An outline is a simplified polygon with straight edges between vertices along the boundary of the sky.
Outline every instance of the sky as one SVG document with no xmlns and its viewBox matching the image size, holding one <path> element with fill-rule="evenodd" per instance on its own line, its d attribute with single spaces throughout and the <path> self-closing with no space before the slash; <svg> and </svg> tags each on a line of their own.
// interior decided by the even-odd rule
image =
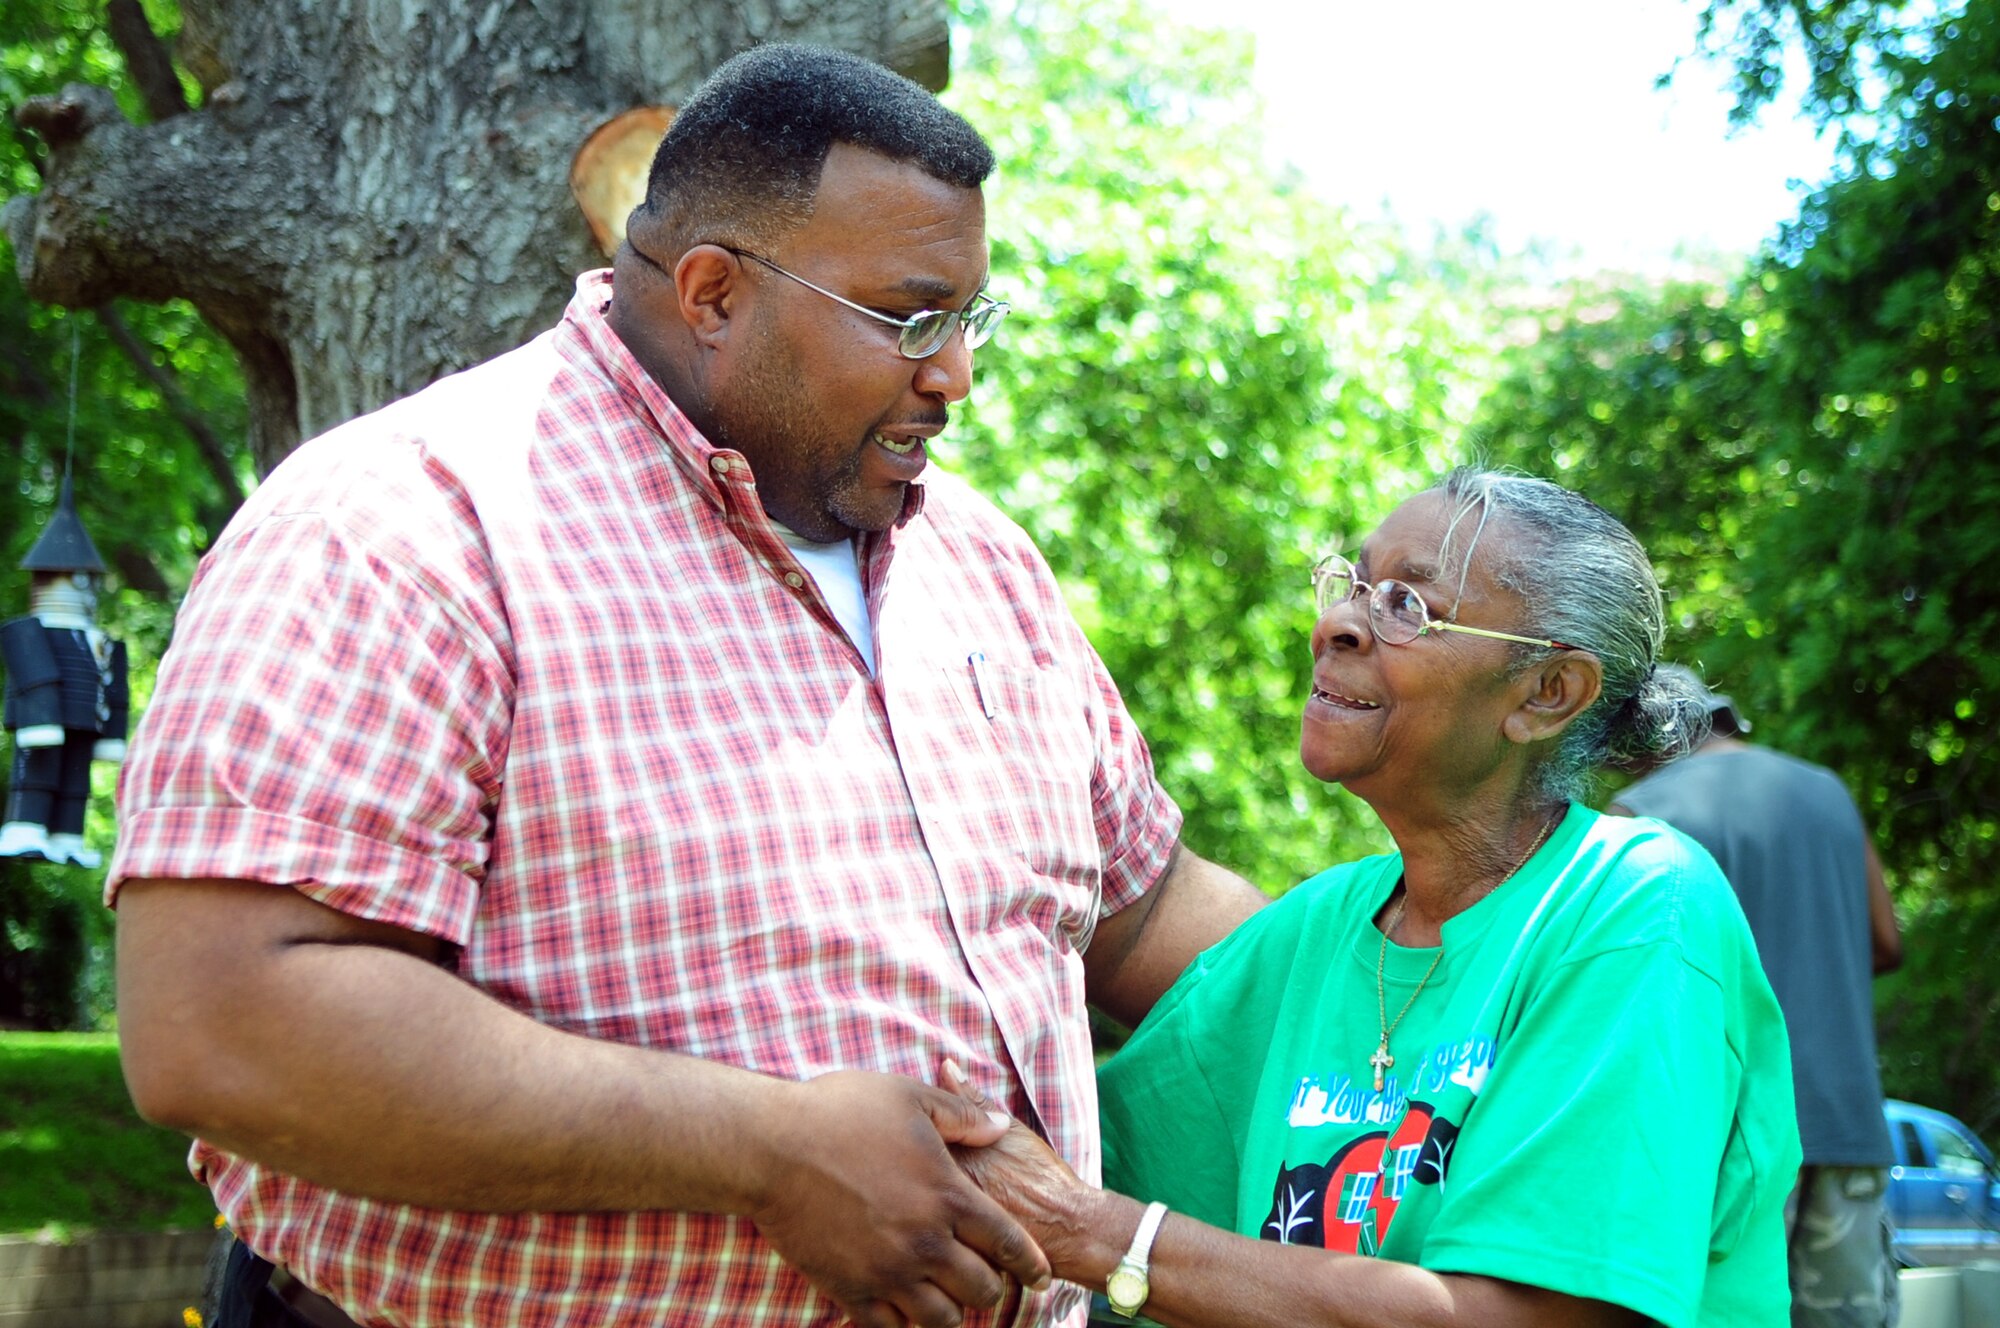
<svg viewBox="0 0 2000 1328">
<path fill-rule="evenodd" d="M 1729 133 L 1725 68 L 1692 56 L 1697 8 L 1690 0 L 1278 0 L 1156 0 L 1173 20 L 1250 30 L 1257 40 L 1256 84 L 1267 106 L 1266 131 L 1273 154 L 1298 166 L 1315 192 L 1371 215 L 1382 209 L 1412 228 L 1457 227 L 1481 212 L 1490 215 L 1495 239 L 1510 253 L 1540 241 L 1563 266 L 1672 271 L 1679 256 L 1748 254 L 1798 212 L 1801 195 L 1789 181 L 1822 182 L 1831 168 L 1832 146 L 1795 115 L 1796 99 L 1783 97 L 1753 127 Z M 1671 87 L 1658 91 L 1654 81 L 1685 56 Z"/>
</svg>

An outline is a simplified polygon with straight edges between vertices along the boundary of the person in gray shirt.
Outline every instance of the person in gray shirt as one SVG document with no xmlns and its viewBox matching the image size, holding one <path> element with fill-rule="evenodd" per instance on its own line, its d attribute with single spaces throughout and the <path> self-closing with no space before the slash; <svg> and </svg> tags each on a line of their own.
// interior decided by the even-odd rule
<svg viewBox="0 0 2000 1328">
<path fill-rule="evenodd" d="M 1686 675 L 1708 698 L 1714 734 L 1695 751 L 1621 792 L 1608 811 L 1657 818 L 1693 837 L 1713 855 L 1738 894 L 1790 1032 L 1803 1165 L 1787 1210 L 1794 1328 L 1890 1328 L 1898 1319 L 1897 1275 L 1889 1247 L 1885 1194 L 1892 1149 L 1882 1111 L 1870 979 L 1901 965 L 1902 943 L 1880 864 L 1858 810 L 1840 779 L 1825 767 L 1743 741 L 1750 728 L 1728 696 L 1709 692 L 1691 669 L 1661 665 Z"/>
</svg>

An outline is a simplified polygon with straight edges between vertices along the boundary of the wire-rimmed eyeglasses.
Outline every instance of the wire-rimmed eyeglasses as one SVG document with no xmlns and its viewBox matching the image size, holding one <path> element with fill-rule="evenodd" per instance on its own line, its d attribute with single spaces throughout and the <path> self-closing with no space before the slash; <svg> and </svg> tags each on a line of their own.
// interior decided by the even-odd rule
<svg viewBox="0 0 2000 1328">
<path fill-rule="evenodd" d="M 729 253 L 755 262 L 861 314 L 900 329 L 897 345 L 900 355 L 913 361 L 928 358 L 944 346 L 955 328 L 962 326 L 968 351 L 986 342 L 1011 307 L 1006 303 L 993 300 L 980 292 L 964 310 L 925 310 L 901 319 L 871 309 L 826 289 L 756 253 L 726 245 L 718 245 Z"/>
<path fill-rule="evenodd" d="M 1432 631 L 1451 631 L 1560 650 L 1577 648 L 1555 640 L 1461 625 L 1433 618 L 1424 600 L 1411 586 L 1391 578 L 1372 583 L 1360 580 L 1353 565 L 1340 554 L 1327 554 L 1316 563 L 1312 571 L 1315 606 L 1319 615 L 1356 595 L 1366 596 L 1371 629 L 1377 638 L 1391 645 L 1405 645 Z"/>
</svg>

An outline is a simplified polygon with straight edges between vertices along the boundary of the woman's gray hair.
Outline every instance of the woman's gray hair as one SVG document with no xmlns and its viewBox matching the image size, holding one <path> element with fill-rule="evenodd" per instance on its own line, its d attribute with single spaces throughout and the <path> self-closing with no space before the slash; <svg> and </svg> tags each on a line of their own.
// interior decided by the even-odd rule
<svg viewBox="0 0 2000 1328">
<path fill-rule="evenodd" d="M 1647 770 L 1692 750 L 1709 734 L 1705 701 L 1681 678 L 1655 667 L 1665 636 L 1664 600 L 1644 548 L 1622 523 L 1590 500 L 1550 482 L 1528 476 L 1464 467 L 1453 471 L 1433 489 L 1444 497 L 1450 515 L 1441 559 L 1464 576 L 1482 534 L 1496 518 L 1507 521 L 1506 537 L 1486 544 L 1485 557 L 1497 583 L 1521 596 L 1527 612 L 1526 630 L 1596 655 L 1603 667 L 1602 691 L 1597 700 L 1571 723 L 1537 773 L 1537 794 L 1563 800 L 1586 798 L 1594 772 L 1607 765 L 1630 773 Z M 1546 647 L 1517 646 L 1524 668 L 1548 658 Z M 1463 551 L 1453 550 L 1463 534 Z"/>
</svg>

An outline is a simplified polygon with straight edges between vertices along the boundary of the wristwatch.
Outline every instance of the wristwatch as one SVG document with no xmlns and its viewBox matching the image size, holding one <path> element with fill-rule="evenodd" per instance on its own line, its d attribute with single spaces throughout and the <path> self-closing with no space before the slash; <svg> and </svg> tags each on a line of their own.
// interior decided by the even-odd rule
<svg viewBox="0 0 2000 1328">
<path fill-rule="evenodd" d="M 1153 1202 L 1145 1210 L 1129 1249 L 1106 1279 L 1106 1296 L 1112 1311 L 1128 1319 L 1136 1316 L 1150 1295 L 1149 1266 L 1150 1251 L 1167 1210 L 1165 1203 Z"/>
</svg>

